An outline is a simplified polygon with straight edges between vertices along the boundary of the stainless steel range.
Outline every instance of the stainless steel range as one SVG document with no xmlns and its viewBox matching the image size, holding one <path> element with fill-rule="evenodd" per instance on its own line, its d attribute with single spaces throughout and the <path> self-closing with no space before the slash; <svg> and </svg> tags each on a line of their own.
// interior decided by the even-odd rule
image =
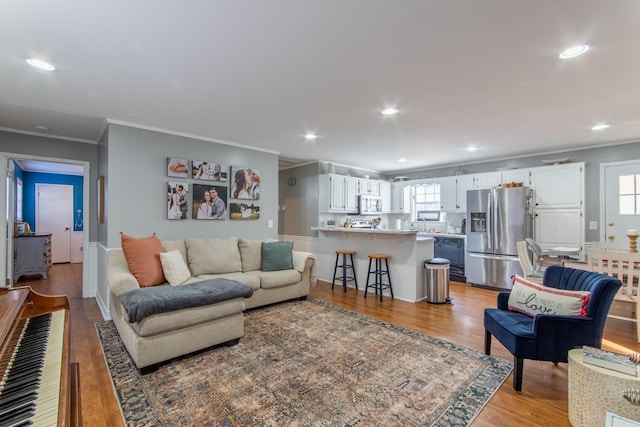
<svg viewBox="0 0 640 427">
<path fill-rule="evenodd" d="M 363 220 L 352 220 L 351 223 L 350 227 L 353 228 L 373 228 L 373 224 L 371 222 Z"/>
</svg>

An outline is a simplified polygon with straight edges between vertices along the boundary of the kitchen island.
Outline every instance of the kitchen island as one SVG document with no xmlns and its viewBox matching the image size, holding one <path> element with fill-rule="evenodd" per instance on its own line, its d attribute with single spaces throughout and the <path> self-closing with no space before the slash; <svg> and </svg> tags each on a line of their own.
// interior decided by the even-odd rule
<svg viewBox="0 0 640 427">
<path fill-rule="evenodd" d="M 369 262 L 368 254 L 379 253 L 385 253 L 390 255 L 389 266 L 391 281 L 395 298 L 411 302 L 416 302 L 426 298 L 426 290 L 423 281 L 424 260 L 434 257 L 434 237 L 417 237 L 417 230 L 398 230 L 363 228 L 324 227 L 311 227 L 318 232 L 318 242 L 316 250 L 316 254 L 318 261 L 318 275 L 321 280 L 331 282 L 333 277 L 336 255 L 335 250 L 355 250 L 354 260 L 358 287 L 362 292 L 366 285 Z M 342 290 L 342 283 L 338 287 L 333 289 Z M 384 296 L 391 296 L 386 290 Z M 355 287 L 351 281 L 348 286 Z M 371 275 L 371 281 L 375 280 Z"/>
</svg>

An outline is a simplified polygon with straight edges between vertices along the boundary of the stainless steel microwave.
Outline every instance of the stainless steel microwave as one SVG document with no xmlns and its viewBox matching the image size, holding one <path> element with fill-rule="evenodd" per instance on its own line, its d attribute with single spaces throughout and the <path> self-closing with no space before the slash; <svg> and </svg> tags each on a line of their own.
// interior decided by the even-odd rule
<svg viewBox="0 0 640 427">
<path fill-rule="evenodd" d="M 382 214 L 382 198 L 376 196 L 360 195 L 359 198 L 359 214 L 366 215 L 375 215 Z"/>
</svg>

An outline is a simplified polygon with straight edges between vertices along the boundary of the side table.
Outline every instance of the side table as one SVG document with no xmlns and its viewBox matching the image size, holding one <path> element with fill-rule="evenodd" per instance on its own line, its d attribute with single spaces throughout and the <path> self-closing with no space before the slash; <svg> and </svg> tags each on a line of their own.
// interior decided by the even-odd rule
<svg viewBox="0 0 640 427">
<path fill-rule="evenodd" d="M 623 390 L 630 388 L 640 389 L 640 377 L 632 376 L 608 369 L 584 363 L 583 358 L 583 350 L 579 348 L 568 351 L 568 406 L 569 420 L 574 427 L 606 426 L 606 411 L 640 422 L 640 406 L 636 406 L 623 398 Z"/>
</svg>

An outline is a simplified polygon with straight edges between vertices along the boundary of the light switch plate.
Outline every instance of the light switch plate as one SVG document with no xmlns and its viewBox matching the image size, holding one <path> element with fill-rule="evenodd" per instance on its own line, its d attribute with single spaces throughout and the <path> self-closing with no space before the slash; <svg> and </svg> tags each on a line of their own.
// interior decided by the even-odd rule
<svg viewBox="0 0 640 427">
<path fill-rule="evenodd" d="M 597 221 L 589 221 L 589 230 L 596 230 L 598 229 L 598 225 Z"/>
<path fill-rule="evenodd" d="M 271 220 L 268 220 L 268 228 L 273 228 L 273 220 L 269 219 Z"/>
</svg>

